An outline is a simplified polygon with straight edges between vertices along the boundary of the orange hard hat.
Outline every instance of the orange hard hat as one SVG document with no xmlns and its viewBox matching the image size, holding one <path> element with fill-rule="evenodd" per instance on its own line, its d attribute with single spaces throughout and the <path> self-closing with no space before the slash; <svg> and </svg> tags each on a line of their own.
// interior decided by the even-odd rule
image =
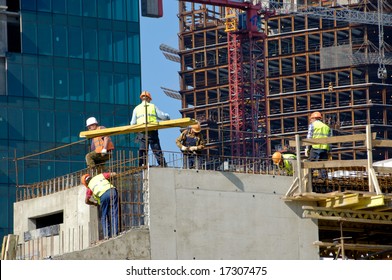
<svg viewBox="0 0 392 280">
<path fill-rule="evenodd" d="M 275 152 L 272 156 L 272 161 L 275 162 L 273 163 L 277 165 L 281 162 L 282 156 L 283 155 L 279 152 Z"/>
<path fill-rule="evenodd" d="M 201 131 L 201 127 L 200 123 L 199 123 L 192 125 L 191 128 L 195 133 L 199 133 Z"/>
<path fill-rule="evenodd" d="M 91 177 L 90 174 L 85 174 L 81 176 L 81 183 L 87 187 L 87 179 L 88 181 Z"/>
<path fill-rule="evenodd" d="M 146 91 L 142 91 L 142 93 L 140 95 L 140 99 L 143 99 L 141 98 L 146 97 L 150 99 L 151 100 L 152 100 L 150 92 Z"/>
<path fill-rule="evenodd" d="M 321 113 L 317 111 L 315 112 L 313 112 L 310 117 L 310 119 L 321 119 L 322 117 Z"/>
</svg>

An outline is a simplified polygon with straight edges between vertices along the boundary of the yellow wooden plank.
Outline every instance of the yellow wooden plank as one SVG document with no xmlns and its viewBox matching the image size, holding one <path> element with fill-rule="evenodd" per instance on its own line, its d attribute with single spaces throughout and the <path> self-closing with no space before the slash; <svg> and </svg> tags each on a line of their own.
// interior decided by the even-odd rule
<svg viewBox="0 0 392 280">
<path fill-rule="evenodd" d="M 347 194 L 342 196 L 332 197 L 334 198 L 329 198 L 324 201 L 319 202 L 320 206 L 319 204 L 320 207 L 334 208 L 347 207 L 352 206 L 359 203 L 359 194 L 355 193 L 357 194 Z"/>
<path fill-rule="evenodd" d="M 102 136 L 109 136 L 122 134 L 135 133 L 142 132 L 146 130 L 146 124 L 141 124 L 139 125 L 131 125 L 115 127 L 96 130 L 88 131 L 82 131 L 79 136 L 83 138 L 92 138 Z M 153 123 L 147 124 L 147 131 L 163 129 L 167 128 L 180 127 L 186 127 L 197 123 L 197 121 L 193 119 L 189 118 L 182 118 L 178 119 L 163 121 L 158 122 L 160 123 Z"/>
</svg>

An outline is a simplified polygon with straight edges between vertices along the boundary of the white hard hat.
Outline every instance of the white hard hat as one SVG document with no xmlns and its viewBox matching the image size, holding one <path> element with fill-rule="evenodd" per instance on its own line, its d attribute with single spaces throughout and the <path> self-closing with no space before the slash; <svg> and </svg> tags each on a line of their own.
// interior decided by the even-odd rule
<svg viewBox="0 0 392 280">
<path fill-rule="evenodd" d="M 86 127 L 87 127 L 94 124 L 98 124 L 98 122 L 95 117 L 91 117 L 87 119 L 86 123 Z"/>
</svg>

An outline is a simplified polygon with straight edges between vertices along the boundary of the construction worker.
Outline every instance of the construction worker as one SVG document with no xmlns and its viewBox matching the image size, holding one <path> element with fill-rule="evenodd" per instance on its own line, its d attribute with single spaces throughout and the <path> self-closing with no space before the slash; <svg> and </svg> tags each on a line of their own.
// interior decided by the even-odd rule
<svg viewBox="0 0 392 280">
<path fill-rule="evenodd" d="M 184 130 L 176 140 L 176 144 L 181 150 L 183 154 L 184 168 L 199 168 L 201 159 L 200 157 L 201 153 L 205 146 L 204 136 L 201 133 L 201 127 L 200 122 L 196 124 L 191 126 L 188 129 Z"/>
<path fill-rule="evenodd" d="M 102 228 L 103 232 L 103 236 L 105 239 L 109 238 L 113 236 L 117 236 L 119 231 L 118 222 L 118 197 L 116 188 L 113 186 L 109 180 L 109 179 L 117 174 L 114 172 L 108 172 L 106 173 L 102 173 L 95 176 L 94 177 L 89 174 L 84 174 L 81 178 L 81 182 L 87 189 L 85 198 L 85 202 L 87 205 L 100 206 Z"/>
<path fill-rule="evenodd" d="M 147 91 L 143 91 L 140 95 L 141 102 L 133 111 L 132 118 L 130 123 L 131 125 L 140 124 L 156 123 L 160 120 L 170 120 L 170 116 L 168 114 L 161 111 L 151 102 L 152 98 L 150 93 Z M 139 166 L 146 165 L 146 155 L 148 151 L 148 146 L 150 146 L 155 156 L 159 166 L 163 167 L 167 165 L 164 157 L 162 151 L 159 138 L 158 130 L 153 130 L 151 131 L 138 133 L 137 139 L 140 143 L 139 152 Z"/>
<path fill-rule="evenodd" d="M 105 162 L 108 161 L 114 148 L 113 142 L 109 136 L 100 137 L 94 137 L 91 141 L 91 151 L 85 157 L 88 168 L 93 169 L 99 165 L 101 171 Z M 104 126 L 99 126 L 97 119 L 94 117 L 89 117 L 86 122 L 86 126 L 88 130 L 104 129 Z"/>
<path fill-rule="evenodd" d="M 275 165 L 281 170 L 284 170 L 286 174 L 291 176 L 294 173 L 293 170 L 292 160 L 296 160 L 297 159 L 296 155 L 288 151 L 286 152 L 280 151 L 276 151 L 272 156 L 272 160 Z"/>
<path fill-rule="evenodd" d="M 320 112 L 313 112 L 311 115 L 309 120 L 310 124 L 309 123 L 307 138 L 310 139 L 317 139 L 324 138 L 332 136 L 332 132 L 329 126 L 325 124 L 320 120 L 322 120 L 322 116 Z M 330 148 L 330 144 L 316 144 L 311 146 L 311 150 L 308 145 L 305 150 L 305 155 L 309 161 L 313 161 L 328 160 L 329 156 Z M 327 175 L 325 170 L 321 170 L 321 178 L 326 178 Z"/>
</svg>

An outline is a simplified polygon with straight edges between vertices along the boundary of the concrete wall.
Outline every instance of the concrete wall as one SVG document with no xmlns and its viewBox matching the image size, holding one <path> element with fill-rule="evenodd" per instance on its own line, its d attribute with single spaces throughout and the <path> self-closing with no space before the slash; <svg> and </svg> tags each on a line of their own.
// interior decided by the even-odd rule
<svg viewBox="0 0 392 280">
<path fill-rule="evenodd" d="M 292 177 L 261 175 L 207 171 L 164 169 L 152 169 L 150 175 L 150 225 L 151 259 L 283 259 L 287 260 L 318 259 L 318 248 L 311 244 L 318 239 L 318 227 L 314 221 L 307 219 L 302 219 L 302 204 L 291 202 L 284 202 L 281 198 L 288 190 L 292 182 Z"/>
<path fill-rule="evenodd" d="M 316 223 L 309 219 L 302 219 L 302 204 L 295 202 L 285 202 L 281 198 L 288 190 L 292 182 L 292 177 L 232 173 L 226 172 L 183 170 L 167 168 L 151 168 L 149 180 L 149 228 L 133 229 L 114 238 L 87 249 L 54 257 L 58 259 L 143 259 L 164 260 L 179 259 L 183 260 L 198 259 L 262 259 L 305 260 L 318 259 L 318 248 L 311 244 L 318 239 L 318 228 Z M 15 204 L 15 233 L 20 234 L 28 229 L 28 218 L 64 209 L 64 228 L 88 227 L 90 216 L 90 223 L 97 224 L 97 216 L 90 207 L 84 204 L 84 188 L 78 187 L 55 194 Z M 90 233 L 86 232 L 85 237 Z"/>
<path fill-rule="evenodd" d="M 50 256 L 87 248 L 98 239 L 98 215 L 96 207 L 86 205 L 84 201 L 86 190 L 84 186 L 78 186 L 73 188 L 69 189 L 45 196 L 14 203 L 14 234 L 19 235 L 19 240 L 24 241 L 24 232 L 30 232 L 34 239 L 40 239 L 39 243 L 33 241 L 26 244 L 30 252 L 25 251 L 24 255 L 28 258 L 35 258 L 42 255 L 42 250 L 47 251 L 43 257 Z M 63 212 L 63 222 L 60 226 L 60 234 L 49 238 L 39 238 L 36 233 L 36 227 L 33 222 L 35 219 L 59 212 Z M 40 248 L 44 242 L 48 248 Z"/>
</svg>

